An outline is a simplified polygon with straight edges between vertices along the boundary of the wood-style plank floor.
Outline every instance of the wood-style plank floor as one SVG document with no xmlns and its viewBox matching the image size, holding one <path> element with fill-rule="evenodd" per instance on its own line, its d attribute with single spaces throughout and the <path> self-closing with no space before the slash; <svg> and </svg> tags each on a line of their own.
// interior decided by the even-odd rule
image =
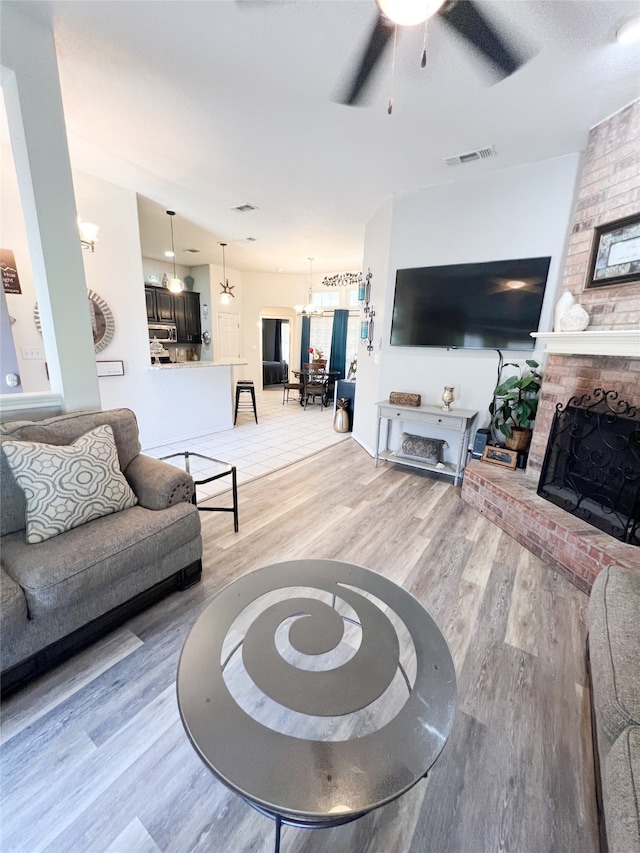
<svg viewBox="0 0 640 853">
<path fill-rule="evenodd" d="M 320 830 L 282 829 L 282 853 L 488 853 L 597 852 L 597 835 L 588 696 L 584 657 L 587 597 L 461 501 L 458 488 L 408 469 L 386 465 L 375 469 L 369 456 L 352 439 L 240 488 L 240 534 L 234 534 L 228 514 L 203 513 L 204 581 L 190 590 L 170 596 L 2 705 L 1 850 L 5 853 L 188 853 L 266 853 L 273 850 L 273 824 L 223 787 L 202 764 L 187 739 L 177 711 L 174 676 L 185 635 L 214 592 L 239 575 L 276 561 L 308 557 L 343 559 L 381 572 L 413 593 L 432 614 L 450 644 L 458 678 L 458 709 L 452 734 L 430 776 L 397 801 L 350 825 Z"/>
</svg>

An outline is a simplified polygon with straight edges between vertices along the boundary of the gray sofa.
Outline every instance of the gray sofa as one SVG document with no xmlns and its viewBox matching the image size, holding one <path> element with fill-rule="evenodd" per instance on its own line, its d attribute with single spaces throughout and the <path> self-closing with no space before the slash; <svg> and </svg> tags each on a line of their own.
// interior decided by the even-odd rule
<svg viewBox="0 0 640 853">
<path fill-rule="evenodd" d="M 111 450 L 114 470 L 119 466 L 136 497 L 138 504 L 87 522 L 35 544 L 27 544 L 25 530 L 25 494 L 15 481 L 4 451 L 0 453 L 1 547 L 0 606 L 0 656 L 3 696 L 55 664 L 172 589 L 189 587 L 200 579 L 202 548 L 199 513 L 191 501 L 194 485 L 190 475 L 176 467 L 141 454 L 135 414 L 126 408 L 102 412 L 70 414 L 37 422 L 12 422 L 0 425 L 0 446 L 9 439 L 70 446 L 75 440 L 104 423 L 112 427 L 118 458 Z"/>
<path fill-rule="evenodd" d="M 595 721 L 597 774 L 602 847 L 614 853 L 640 853 L 640 571 L 610 567 L 600 573 L 593 585 L 589 606 L 589 651 L 593 716 Z"/>
</svg>

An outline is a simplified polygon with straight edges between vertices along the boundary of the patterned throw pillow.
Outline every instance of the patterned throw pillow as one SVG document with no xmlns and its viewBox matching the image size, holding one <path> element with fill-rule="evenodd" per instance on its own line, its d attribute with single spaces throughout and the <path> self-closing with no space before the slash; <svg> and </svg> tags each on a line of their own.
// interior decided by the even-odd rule
<svg viewBox="0 0 640 853">
<path fill-rule="evenodd" d="M 119 468 L 117 451 L 111 425 L 102 425 L 86 433 L 67 446 L 59 446 L 42 443 L 6 439 L 1 444 L 14 477 L 25 494 L 27 507 L 26 516 L 26 541 L 30 544 L 38 543 L 99 517 L 131 507 L 138 501 Z"/>
<path fill-rule="evenodd" d="M 426 463 L 435 465 L 443 462 L 443 449 L 448 447 L 447 441 L 414 435 L 406 433 L 402 433 L 401 438 L 401 447 L 396 455 L 406 458 L 415 459 Z"/>
</svg>

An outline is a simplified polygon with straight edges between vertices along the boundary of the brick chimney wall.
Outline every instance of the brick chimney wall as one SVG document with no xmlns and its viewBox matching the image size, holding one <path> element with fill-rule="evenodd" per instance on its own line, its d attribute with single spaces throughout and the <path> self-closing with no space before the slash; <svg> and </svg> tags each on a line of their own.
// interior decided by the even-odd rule
<svg viewBox="0 0 640 853">
<path fill-rule="evenodd" d="M 591 130 L 584 159 L 569 240 L 561 292 L 570 291 L 590 315 L 589 330 L 636 329 L 640 327 L 640 280 L 636 283 L 585 289 L 595 227 L 640 213 L 640 101 L 636 101 Z M 543 461 L 556 403 L 566 403 L 571 396 L 586 394 L 597 388 L 618 391 L 620 398 L 640 407 L 640 352 L 637 359 L 614 357 L 549 355 L 546 361 L 537 418 L 530 450 L 527 474 L 537 480 Z"/>
</svg>

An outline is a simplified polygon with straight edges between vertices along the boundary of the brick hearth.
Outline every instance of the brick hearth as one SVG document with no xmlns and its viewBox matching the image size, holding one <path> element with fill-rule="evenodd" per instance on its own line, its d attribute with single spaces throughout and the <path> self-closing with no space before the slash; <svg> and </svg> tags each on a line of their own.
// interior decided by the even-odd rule
<svg viewBox="0 0 640 853">
<path fill-rule="evenodd" d="M 536 495 L 537 481 L 521 471 L 513 471 L 479 461 L 472 461 L 466 466 L 462 489 L 462 498 L 545 562 L 564 575 L 582 590 L 589 591 L 596 576 L 604 567 L 614 564 L 640 570 L 640 548 L 623 543 Z"/>
</svg>

